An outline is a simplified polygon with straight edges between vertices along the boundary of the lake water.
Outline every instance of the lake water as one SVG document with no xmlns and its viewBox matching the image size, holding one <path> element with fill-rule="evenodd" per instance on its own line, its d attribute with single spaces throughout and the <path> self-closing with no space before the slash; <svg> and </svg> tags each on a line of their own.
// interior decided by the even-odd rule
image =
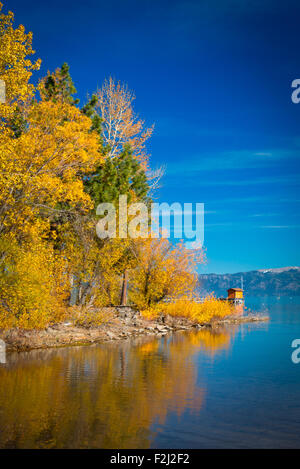
<svg viewBox="0 0 300 469">
<path fill-rule="evenodd" d="M 265 298 L 261 299 L 247 298 L 247 305 L 253 310 L 267 311 L 271 319 L 268 323 L 247 324 L 222 328 L 216 334 L 206 330 L 178 333 L 158 339 L 146 338 L 100 345 L 47 350 L 8 355 L 6 364 L 0 366 L 0 448 L 221 448 L 300 448 L 300 364 L 294 364 L 291 359 L 293 339 L 300 338 L 300 298 Z"/>
</svg>

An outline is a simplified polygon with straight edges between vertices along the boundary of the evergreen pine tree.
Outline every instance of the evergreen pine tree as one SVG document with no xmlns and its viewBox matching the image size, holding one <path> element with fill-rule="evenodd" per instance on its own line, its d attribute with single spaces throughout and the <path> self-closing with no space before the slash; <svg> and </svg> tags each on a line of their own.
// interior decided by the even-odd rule
<svg viewBox="0 0 300 469">
<path fill-rule="evenodd" d="M 73 95 L 77 93 L 77 91 L 75 87 L 69 72 L 69 65 L 65 63 L 52 74 L 48 73 L 47 77 L 42 80 L 43 86 L 41 89 L 41 93 L 44 99 L 49 100 L 57 101 L 66 102 L 70 104 L 75 105 L 79 103 L 79 99 L 74 99 Z"/>
<path fill-rule="evenodd" d="M 98 101 L 98 98 L 94 93 L 87 103 L 81 110 L 84 114 L 91 118 L 92 122 L 92 125 L 91 130 L 96 130 L 100 135 L 101 133 L 101 123 L 102 121 L 99 115 L 95 110 L 95 107 Z"/>
<path fill-rule="evenodd" d="M 149 189 L 146 174 L 142 169 L 139 162 L 135 159 L 129 146 L 125 146 L 123 151 L 118 157 L 112 158 L 107 158 L 102 166 L 98 168 L 96 172 L 85 180 L 85 187 L 87 192 L 95 203 L 95 208 L 99 203 L 108 202 L 118 204 L 119 195 L 127 195 L 129 204 L 133 196 L 136 200 L 148 202 L 147 194 Z"/>
</svg>

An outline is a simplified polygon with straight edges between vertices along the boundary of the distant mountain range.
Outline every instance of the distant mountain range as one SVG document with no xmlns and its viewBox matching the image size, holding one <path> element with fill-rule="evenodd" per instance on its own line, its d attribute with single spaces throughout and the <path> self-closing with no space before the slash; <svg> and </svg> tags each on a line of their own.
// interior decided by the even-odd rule
<svg viewBox="0 0 300 469">
<path fill-rule="evenodd" d="M 200 295 L 205 295 L 212 292 L 219 297 L 226 297 L 228 288 L 241 288 L 242 281 L 245 295 L 262 296 L 300 296 L 300 267 L 288 267 L 260 270 L 230 274 L 199 274 L 198 279 L 198 290 Z"/>
</svg>

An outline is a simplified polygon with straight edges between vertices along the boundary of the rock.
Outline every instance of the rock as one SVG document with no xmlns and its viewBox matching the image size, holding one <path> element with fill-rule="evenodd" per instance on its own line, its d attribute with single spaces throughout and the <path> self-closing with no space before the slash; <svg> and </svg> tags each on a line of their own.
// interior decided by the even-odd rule
<svg viewBox="0 0 300 469">
<path fill-rule="evenodd" d="M 136 311 L 132 308 L 128 306 L 118 306 L 117 305 L 116 310 L 118 314 L 118 317 L 123 318 L 127 318 L 132 319 L 137 317 L 138 315 L 137 311 Z"/>
<path fill-rule="evenodd" d="M 109 331 L 106 331 L 106 333 L 111 340 L 112 338 L 112 340 L 116 339 L 116 335 L 113 333 Z"/>
</svg>

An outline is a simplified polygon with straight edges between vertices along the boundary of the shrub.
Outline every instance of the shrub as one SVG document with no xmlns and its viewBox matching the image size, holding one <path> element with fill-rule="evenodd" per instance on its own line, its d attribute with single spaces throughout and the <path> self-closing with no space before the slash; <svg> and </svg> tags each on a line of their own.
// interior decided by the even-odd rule
<svg viewBox="0 0 300 469">
<path fill-rule="evenodd" d="M 76 326 L 89 327 L 100 326 L 100 325 L 110 321 L 114 315 L 113 308 L 90 308 L 86 306 L 74 306 L 70 309 L 68 317 Z"/>
<path fill-rule="evenodd" d="M 166 303 L 160 303 L 153 307 L 143 311 L 144 318 L 153 319 L 162 313 L 175 317 L 183 317 L 191 320 L 197 323 L 206 323 L 232 315 L 233 311 L 232 307 L 228 302 L 219 300 L 211 296 L 208 296 L 203 303 L 199 303 L 190 299 L 180 299 L 174 302 Z"/>
</svg>

